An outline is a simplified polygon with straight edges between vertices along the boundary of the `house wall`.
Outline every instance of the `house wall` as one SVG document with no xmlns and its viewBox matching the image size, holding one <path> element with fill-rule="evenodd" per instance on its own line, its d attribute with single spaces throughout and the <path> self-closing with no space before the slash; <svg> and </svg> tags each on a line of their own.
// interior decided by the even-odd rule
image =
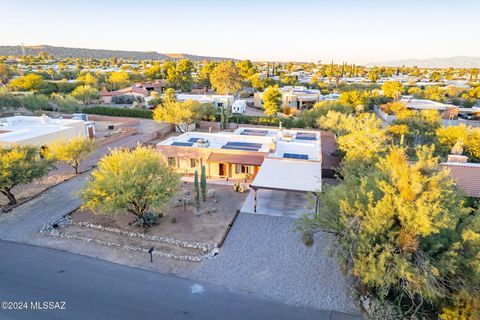
<svg viewBox="0 0 480 320">
<path fill-rule="evenodd" d="M 249 155 L 256 156 L 261 155 L 265 156 L 267 153 L 251 152 L 247 152 L 236 150 L 231 150 L 207 148 L 197 148 L 173 146 L 163 146 L 157 145 L 156 149 L 162 162 L 168 164 L 168 158 L 171 157 L 175 158 L 176 163 L 175 167 L 177 172 L 183 174 L 194 174 L 196 169 L 200 174 L 201 166 L 205 164 L 207 176 L 213 178 L 220 177 L 219 172 L 219 162 L 210 162 L 207 161 L 211 153 L 234 154 Z M 241 179 L 245 177 L 245 173 L 236 173 L 236 169 L 235 164 L 231 164 L 225 163 L 226 176 L 235 179 Z M 253 178 L 260 166 L 252 166 L 253 174 L 250 178 Z M 191 159 L 197 160 L 195 168 L 191 166 Z"/>
</svg>

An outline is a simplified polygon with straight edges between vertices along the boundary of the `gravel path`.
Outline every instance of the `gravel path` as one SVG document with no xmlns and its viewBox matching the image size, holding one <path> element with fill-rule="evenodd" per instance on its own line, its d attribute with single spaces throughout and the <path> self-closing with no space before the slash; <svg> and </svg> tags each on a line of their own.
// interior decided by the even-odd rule
<svg viewBox="0 0 480 320">
<path fill-rule="evenodd" d="M 358 314 L 358 310 L 354 306 L 348 296 L 348 286 L 345 279 L 340 272 L 334 259 L 327 255 L 330 244 L 330 236 L 326 234 L 318 234 L 315 239 L 315 244 L 311 247 L 304 246 L 298 234 L 291 231 L 293 219 L 283 217 L 275 217 L 245 213 L 240 213 L 218 256 L 209 261 L 205 261 L 195 272 L 195 278 L 224 286 L 232 290 L 240 290 L 256 294 L 260 297 L 279 301 L 285 303 L 354 314 Z"/>
</svg>

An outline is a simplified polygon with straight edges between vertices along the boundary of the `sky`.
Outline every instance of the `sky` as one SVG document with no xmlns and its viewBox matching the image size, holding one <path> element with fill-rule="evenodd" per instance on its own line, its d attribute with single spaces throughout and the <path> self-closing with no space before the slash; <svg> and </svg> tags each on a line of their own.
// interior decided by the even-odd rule
<svg viewBox="0 0 480 320">
<path fill-rule="evenodd" d="M 275 61 L 338 62 L 359 63 L 378 62 L 408 58 L 426 58 L 460 56 L 480 56 L 479 25 L 480 0 L 279 0 L 274 1 L 264 0 L 178 0 L 172 1 L 156 0 L 76 0 L 0 0 L 1 15 L 0 45 L 45 45 L 118 50 L 155 51 L 162 53 L 184 53 L 261 61 Z"/>
</svg>

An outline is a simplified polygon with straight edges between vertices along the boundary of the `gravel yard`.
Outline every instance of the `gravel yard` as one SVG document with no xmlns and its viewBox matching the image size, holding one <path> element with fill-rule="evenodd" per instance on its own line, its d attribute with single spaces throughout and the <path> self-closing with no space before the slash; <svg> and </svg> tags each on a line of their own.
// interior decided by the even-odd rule
<svg viewBox="0 0 480 320">
<path fill-rule="evenodd" d="M 348 285 L 346 280 L 340 272 L 334 259 L 329 257 L 327 253 L 330 247 L 330 236 L 326 234 L 317 234 L 315 240 L 315 244 L 311 247 L 304 246 L 298 234 L 291 231 L 293 220 L 291 218 L 249 214 L 242 212 L 238 217 L 218 256 L 211 260 L 203 262 L 194 272 L 197 279 L 221 285 L 233 290 L 240 290 L 253 293 L 263 298 L 276 300 L 285 303 L 348 313 L 359 313 L 348 296 Z"/>
</svg>

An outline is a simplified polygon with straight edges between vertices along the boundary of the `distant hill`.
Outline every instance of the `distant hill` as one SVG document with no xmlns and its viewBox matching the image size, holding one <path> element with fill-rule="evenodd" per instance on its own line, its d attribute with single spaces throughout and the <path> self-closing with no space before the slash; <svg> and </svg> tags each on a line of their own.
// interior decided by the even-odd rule
<svg viewBox="0 0 480 320">
<path fill-rule="evenodd" d="M 408 67 L 412 67 L 415 66 L 425 68 L 444 68 L 448 67 L 459 68 L 480 68 L 480 57 L 457 56 L 457 57 L 438 58 L 422 59 L 409 59 L 388 61 L 372 63 L 366 64 L 372 66 L 377 65 L 399 67 L 404 65 Z"/>
<path fill-rule="evenodd" d="M 72 48 L 43 45 L 39 45 L 37 46 L 23 46 L 26 55 L 37 55 L 41 52 L 46 52 L 58 58 L 85 58 L 106 59 L 114 57 L 125 59 L 142 60 L 167 60 L 187 58 L 193 60 L 202 60 L 206 59 L 216 61 L 225 60 L 229 58 L 214 57 L 200 56 L 188 54 L 164 54 L 152 51 L 147 52 L 137 51 L 110 50 L 100 49 Z M 0 55 L 22 56 L 22 50 L 21 46 L 0 46 Z"/>
</svg>

